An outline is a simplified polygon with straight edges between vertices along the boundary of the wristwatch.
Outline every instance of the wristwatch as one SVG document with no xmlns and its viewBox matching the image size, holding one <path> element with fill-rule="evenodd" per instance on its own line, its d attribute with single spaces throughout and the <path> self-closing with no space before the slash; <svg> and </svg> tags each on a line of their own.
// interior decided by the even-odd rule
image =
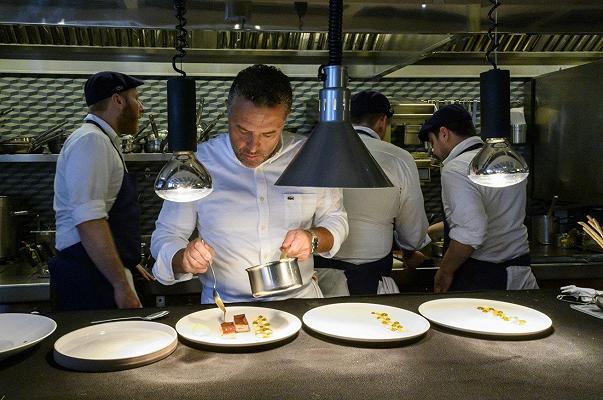
<svg viewBox="0 0 603 400">
<path fill-rule="evenodd" d="M 308 228 L 307 232 L 311 234 L 311 253 L 314 254 L 315 254 L 318 248 L 319 243 L 319 239 L 315 232 L 313 230 L 309 229 Z"/>
</svg>

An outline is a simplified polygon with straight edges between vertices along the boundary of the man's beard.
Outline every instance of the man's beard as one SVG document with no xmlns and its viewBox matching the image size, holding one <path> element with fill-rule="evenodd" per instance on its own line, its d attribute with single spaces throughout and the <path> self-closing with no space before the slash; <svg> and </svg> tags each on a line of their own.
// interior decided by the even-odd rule
<svg viewBox="0 0 603 400">
<path fill-rule="evenodd" d="M 130 107 L 126 107 L 118 117 L 117 120 L 118 133 L 121 135 L 136 135 L 138 128 L 139 117 L 135 111 Z"/>
</svg>

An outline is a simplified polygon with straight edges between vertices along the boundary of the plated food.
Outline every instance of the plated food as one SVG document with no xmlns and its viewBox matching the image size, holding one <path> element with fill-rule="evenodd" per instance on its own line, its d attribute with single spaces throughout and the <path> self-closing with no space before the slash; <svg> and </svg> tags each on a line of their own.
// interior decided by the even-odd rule
<svg viewBox="0 0 603 400">
<path fill-rule="evenodd" d="M 261 307 L 232 306 L 228 308 L 230 315 L 234 315 L 233 321 L 227 321 L 225 326 L 222 320 L 223 315 L 219 309 L 212 308 L 192 313 L 180 319 L 176 325 L 177 332 L 184 338 L 193 342 L 207 345 L 223 347 L 243 347 L 263 345 L 282 341 L 296 334 L 301 327 L 301 321 L 293 315 L 279 310 Z"/>
<path fill-rule="evenodd" d="M 394 342 L 412 339 L 422 335 L 429 329 L 430 325 L 426 319 L 415 313 L 404 309 L 384 305 L 368 303 L 336 303 L 315 308 L 305 313 L 302 320 L 310 329 L 327 336 L 348 341 L 369 342 Z"/>
<path fill-rule="evenodd" d="M 470 298 L 444 298 L 425 302 L 419 308 L 419 312 L 432 322 L 445 327 L 471 333 L 498 336 L 526 336 L 544 332 L 552 326 L 551 318 L 541 312 L 531 308 L 511 303 L 486 299 Z"/>
</svg>

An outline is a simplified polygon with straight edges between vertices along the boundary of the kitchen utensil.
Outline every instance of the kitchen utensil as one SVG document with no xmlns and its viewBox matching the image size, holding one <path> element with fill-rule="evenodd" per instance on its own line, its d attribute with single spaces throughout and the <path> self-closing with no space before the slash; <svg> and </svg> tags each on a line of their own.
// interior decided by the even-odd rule
<svg viewBox="0 0 603 400">
<path fill-rule="evenodd" d="M 198 142 L 199 143 L 205 140 L 206 138 L 215 126 L 220 119 L 224 116 L 225 112 L 223 111 L 213 120 L 203 129 L 199 135 Z"/>
<path fill-rule="evenodd" d="M 519 125 L 512 125 L 512 136 L 511 136 L 513 145 L 514 144 L 522 144 L 526 143 L 527 137 L 527 125 L 523 124 Z"/>
<path fill-rule="evenodd" d="M 161 323 L 142 321 L 121 321 L 113 323 L 89 326 L 71 332 L 59 338 L 54 344 L 53 358 L 58 364 L 69 369 L 81 371 L 110 371 L 127 369 L 149 364 L 164 358 L 174 351 L 178 343 L 176 331 L 170 326 Z"/>
<path fill-rule="evenodd" d="M 0 196 L 0 260 L 14 257 L 16 255 L 17 247 L 17 225 L 13 219 L 15 217 L 29 215 L 29 211 L 24 210 L 22 211 L 14 211 L 12 202 L 8 196 Z"/>
<path fill-rule="evenodd" d="M 227 336 L 221 335 L 220 326 L 222 319 L 222 313 L 216 308 L 211 308 L 186 315 L 177 322 L 175 327 L 180 336 L 190 341 L 206 345 L 232 348 L 249 347 L 269 344 L 282 341 L 295 335 L 301 329 L 302 323 L 296 316 L 280 310 L 260 307 L 242 306 L 230 306 L 229 310 L 233 315 L 244 314 L 252 329 L 248 332 L 241 332 Z M 268 337 L 256 336 L 253 330 L 253 321 L 260 315 L 268 320 L 273 333 Z"/>
<path fill-rule="evenodd" d="M 55 321 L 44 316 L 32 314 L 20 313 L 4 313 L 0 315 L 0 360 L 31 347 L 35 345 L 53 333 L 57 326 Z"/>
<path fill-rule="evenodd" d="M 548 245 L 553 243 L 553 235 L 557 230 L 557 225 L 552 216 L 546 215 L 538 215 L 532 217 L 532 231 L 534 239 L 539 243 L 544 245 Z"/>
<path fill-rule="evenodd" d="M 226 308 L 216 288 L 216 278 L 212 263 L 210 263 L 209 266 L 213 276 L 213 298 L 215 302 L 216 305 L 222 310 L 223 314 L 223 320 L 225 323 L 226 319 Z"/>
<path fill-rule="evenodd" d="M 472 298 L 444 298 L 425 302 L 419 306 L 419 312 L 431 322 L 451 329 L 478 334 L 498 336 L 519 336 L 532 335 L 546 331 L 553 325 L 550 318 L 541 312 L 531 308 L 511 303 L 486 299 Z M 496 315 L 494 311 L 485 312 L 477 307 L 491 307 L 502 314 Z M 502 319 L 507 316 L 508 320 Z"/>
<path fill-rule="evenodd" d="M 154 313 L 150 314 L 146 316 L 135 316 L 123 317 L 107 319 L 103 320 L 91 321 L 91 324 L 96 324 L 109 322 L 129 320 L 136 319 L 140 319 L 146 321 L 150 321 L 164 317 L 169 314 L 169 310 L 164 310 Z"/>
<path fill-rule="evenodd" d="M 554 208 L 558 199 L 558 195 L 554 195 L 547 213 L 546 215 L 547 215 L 549 219 L 552 219 L 554 210 Z"/>
<path fill-rule="evenodd" d="M 302 318 L 305 325 L 309 328 L 323 335 L 339 339 L 361 342 L 395 342 L 412 339 L 422 335 L 430 328 L 430 323 L 423 317 L 413 312 L 403 309 L 379 304 L 363 303 L 337 303 L 318 307 L 306 312 Z M 392 324 L 397 321 L 402 326 L 401 330 L 392 329 Z M 376 313 L 387 313 L 386 317 L 380 318 Z M 384 319 L 389 317 L 389 321 Z"/>
<path fill-rule="evenodd" d="M 582 226 L 584 230 L 584 232 L 588 234 L 602 249 L 603 247 L 603 236 L 600 236 L 597 231 L 587 224 L 579 220 L 578 224 Z"/>
<path fill-rule="evenodd" d="M 297 258 L 286 258 L 278 261 L 274 261 L 251 267 L 246 269 L 250 283 L 253 297 L 263 297 L 282 293 L 297 289 L 302 286 L 302 280 Z"/>
</svg>

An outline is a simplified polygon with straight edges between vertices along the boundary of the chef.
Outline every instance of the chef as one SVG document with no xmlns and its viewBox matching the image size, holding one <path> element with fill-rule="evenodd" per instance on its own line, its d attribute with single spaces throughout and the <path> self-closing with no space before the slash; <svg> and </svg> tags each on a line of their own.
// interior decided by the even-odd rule
<svg viewBox="0 0 603 400">
<path fill-rule="evenodd" d="M 130 76 L 116 72 L 106 71 L 94 74 L 86 81 L 84 91 L 88 112 L 83 124 L 68 137 L 57 160 L 54 187 L 54 204 L 57 231 L 56 238 L 57 256 L 49 262 L 51 293 L 55 309 L 62 310 L 116 308 L 131 308 L 142 307 L 133 287 L 131 274 L 128 269 L 137 266 L 141 256 L 140 245 L 139 210 L 135 180 L 126 167 L 120 148 L 120 135 L 135 134 L 144 109 L 139 99 L 137 89 L 143 82 Z"/>
<path fill-rule="evenodd" d="M 303 286 L 292 292 L 267 298 L 267 300 L 295 297 L 321 297 L 322 293 L 313 279 L 313 253 L 332 258 L 349 232 L 340 189 L 281 187 L 273 185 L 305 141 L 305 137 L 283 132 L 285 121 L 291 110 L 292 92 L 289 78 L 274 66 L 254 65 L 239 72 L 232 84 L 227 100 L 228 132 L 198 145 L 196 156 L 212 174 L 214 186 L 212 193 L 203 199 L 188 203 L 164 202 L 152 237 L 151 250 L 156 261 L 153 272 L 158 281 L 167 285 L 190 279 L 197 273 L 203 285 L 201 303 L 213 303 L 212 290 L 214 284 L 225 302 L 253 301 L 252 294 L 246 268 L 279 259 L 281 251 L 299 260 Z M 200 237 L 188 242 L 196 228 Z M 207 271 L 211 262 L 216 279 Z"/>
<path fill-rule="evenodd" d="M 434 155 L 444 163 L 441 172 L 442 198 L 445 219 L 439 226 L 443 232 L 445 241 L 443 258 L 434 280 L 434 292 L 438 293 L 453 290 L 501 289 L 513 290 L 538 288 L 530 267 L 530 259 L 526 228 L 524 224 L 526 201 L 526 181 L 507 187 L 495 188 L 478 185 L 468 178 L 469 164 L 484 144 L 481 138 L 476 135 L 470 114 L 460 105 L 455 104 L 443 107 L 434 113 L 421 128 L 419 136 L 422 141 L 429 141 Z M 439 230 L 433 225 L 429 231 Z"/>
<path fill-rule="evenodd" d="M 430 243 L 427 234 L 428 222 L 425 214 L 423 197 L 416 163 L 408 152 L 390 143 L 383 141 L 393 110 L 387 96 L 375 91 L 360 91 L 351 97 L 351 119 L 354 128 L 371 154 L 394 184 L 394 188 L 366 189 L 343 189 L 344 206 L 348 215 L 350 233 L 333 260 L 317 259 L 321 267 L 337 268 L 344 271 L 349 293 L 353 295 L 377 294 L 379 282 L 382 278 L 390 276 L 393 264 L 392 247 L 395 238 L 396 246 L 403 250 L 406 267 L 415 268 L 423 262 L 424 256 L 416 250 Z M 320 269 L 319 284 L 324 287 L 328 276 Z M 337 288 L 334 282 L 327 287 Z"/>
</svg>

